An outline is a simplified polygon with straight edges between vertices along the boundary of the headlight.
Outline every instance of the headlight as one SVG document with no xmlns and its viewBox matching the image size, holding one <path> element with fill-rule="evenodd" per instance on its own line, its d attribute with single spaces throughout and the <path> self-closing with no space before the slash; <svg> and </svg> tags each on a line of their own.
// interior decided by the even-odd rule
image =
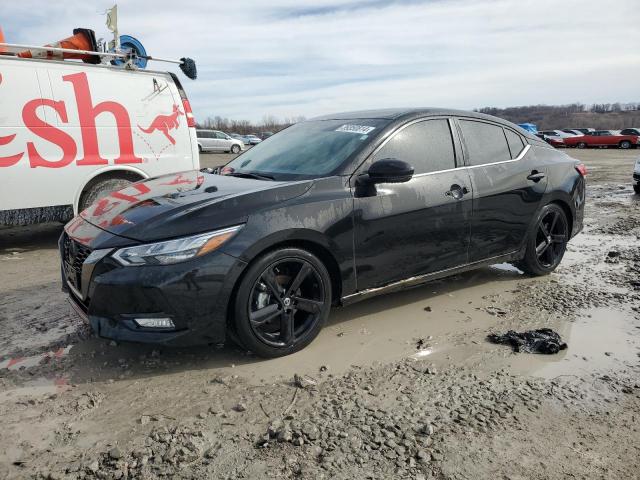
<svg viewBox="0 0 640 480">
<path fill-rule="evenodd" d="M 173 240 L 131 247 L 123 248 L 115 252 L 113 256 L 119 263 L 125 266 L 154 265 L 163 265 L 176 263 L 200 256 L 215 250 L 235 235 L 243 226 L 239 225 L 208 233 L 185 237 Z"/>
</svg>

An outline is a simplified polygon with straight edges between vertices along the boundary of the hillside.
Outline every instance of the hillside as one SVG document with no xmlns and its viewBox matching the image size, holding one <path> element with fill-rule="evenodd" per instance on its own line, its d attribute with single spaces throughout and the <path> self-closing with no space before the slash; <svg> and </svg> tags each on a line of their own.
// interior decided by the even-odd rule
<svg viewBox="0 0 640 480">
<path fill-rule="evenodd" d="M 596 105 L 589 107 L 578 104 L 573 105 L 555 106 L 543 105 L 512 107 L 502 109 L 490 107 L 481 108 L 476 111 L 500 117 L 515 123 L 521 123 L 528 122 L 536 124 L 540 130 L 551 129 L 573 128 L 618 129 L 630 127 L 640 127 L 640 110 L 636 104 L 626 105 L 624 110 L 619 104 L 607 105 Z"/>
</svg>

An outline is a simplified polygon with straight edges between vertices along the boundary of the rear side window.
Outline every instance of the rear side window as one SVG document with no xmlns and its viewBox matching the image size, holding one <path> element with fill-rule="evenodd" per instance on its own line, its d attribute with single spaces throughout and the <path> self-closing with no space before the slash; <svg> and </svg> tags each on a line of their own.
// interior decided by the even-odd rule
<svg viewBox="0 0 640 480">
<path fill-rule="evenodd" d="M 510 160 L 511 156 L 505 135 L 501 126 L 475 121 L 460 120 L 460 124 L 469 155 L 470 163 L 473 166 L 502 161 Z"/>
<path fill-rule="evenodd" d="M 393 158 L 407 162 L 413 166 L 415 174 L 426 173 L 455 168 L 455 156 L 453 142 L 448 121 L 444 119 L 422 121 L 411 125 L 396 133 L 373 157 L 373 161 L 388 158 Z"/>
<path fill-rule="evenodd" d="M 522 151 L 524 146 L 521 136 L 510 130 L 505 128 L 504 130 L 505 134 L 511 154 L 512 159 L 516 158 Z"/>
</svg>

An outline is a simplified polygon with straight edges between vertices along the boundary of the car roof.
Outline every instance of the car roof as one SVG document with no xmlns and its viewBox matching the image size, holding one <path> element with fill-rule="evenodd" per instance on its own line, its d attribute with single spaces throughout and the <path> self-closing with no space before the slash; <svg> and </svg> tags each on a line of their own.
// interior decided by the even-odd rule
<svg viewBox="0 0 640 480">
<path fill-rule="evenodd" d="M 495 122 L 505 125 L 530 138 L 535 138 L 532 134 L 519 127 L 513 123 L 497 117 L 476 112 L 435 107 L 424 107 L 422 108 L 393 108 L 344 112 L 320 116 L 310 119 L 310 121 L 327 120 L 337 120 L 372 119 L 386 119 L 395 121 L 404 120 L 429 116 L 452 116 L 467 117 Z"/>
</svg>

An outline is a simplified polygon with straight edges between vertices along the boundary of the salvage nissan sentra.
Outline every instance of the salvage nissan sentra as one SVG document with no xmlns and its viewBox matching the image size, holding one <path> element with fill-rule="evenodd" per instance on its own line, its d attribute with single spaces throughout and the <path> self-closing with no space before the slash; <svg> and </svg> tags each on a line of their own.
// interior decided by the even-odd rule
<svg viewBox="0 0 640 480">
<path fill-rule="evenodd" d="M 99 200 L 66 225 L 60 240 L 63 286 L 76 310 L 86 318 L 98 335 L 110 339 L 180 345 L 221 342 L 229 338 L 263 357 L 288 355 L 310 344 L 326 321 L 333 305 L 341 305 L 493 263 L 512 262 L 530 275 L 550 274 L 561 262 L 568 240 L 582 229 L 586 171 L 584 165 L 514 125 L 492 116 L 452 110 L 417 109 L 368 111 L 325 116 L 291 126 L 244 153 L 218 171 L 194 171 L 142 181 Z"/>
</svg>

